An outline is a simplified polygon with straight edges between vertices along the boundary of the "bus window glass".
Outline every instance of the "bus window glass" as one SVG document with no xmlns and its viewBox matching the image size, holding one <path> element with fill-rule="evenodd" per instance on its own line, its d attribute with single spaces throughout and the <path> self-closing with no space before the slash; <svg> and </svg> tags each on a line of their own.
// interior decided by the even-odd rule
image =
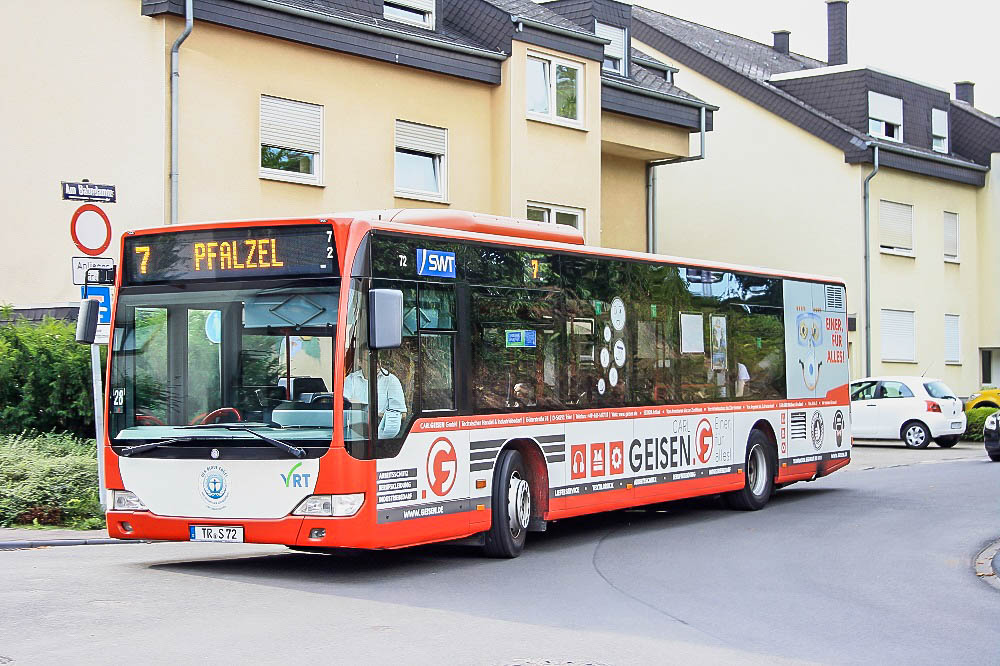
<svg viewBox="0 0 1000 666">
<path fill-rule="evenodd" d="M 421 284 L 419 301 L 420 329 L 455 330 L 455 295 L 454 288 L 449 286 L 445 287 Z"/>
<path fill-rule="evenodd" d="M 199 420 L 208 414 L 210 410 L 221 403 L 221 310 L 190 309 L 187 315 L 187 374 L 188 386 L 185 419 L 189 422 Z"/>
<path fill-rule="evenodd" d="M 134 320 L 122 322 L 127 330 L 130 324 L 134 327 L 132 336 L 126 336 L 125 340 L 129 348 L 123 350 L 130 362 L 133 377 L 134 411 L 134 419 L 128 419 L 129 423 L 137 426 L 161 424 L 170 420 L 167 411 L 168 398 L 167 335 L 167 308 L 129 308 L 134 314 Z"/>
<path fill-rule="evenodd" d="M 733 389 L 733 397 L 738 400 L 760 400 L 784 398 L 786 393 L 783 311 L 776 308 L 745 305 L 733 305 L 728 309 L 730 354 L 729 381 Z"/>
<path fill-rule="evenodd" d="M 451 410 L 455 409 L 453 366 L 453 358 L 454 336 L 450 334 L 420 334 L 420 366 L 422 370 L 420 389 L 421 411 L 440 410 Z"/>
</svg>

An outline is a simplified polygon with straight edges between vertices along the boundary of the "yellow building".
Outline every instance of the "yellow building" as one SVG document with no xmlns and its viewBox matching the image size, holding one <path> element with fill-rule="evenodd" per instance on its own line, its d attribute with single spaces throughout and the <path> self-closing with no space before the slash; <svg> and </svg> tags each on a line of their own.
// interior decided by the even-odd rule
<svg viewBox="0 0 1000 666">
<path fill-rule="evenodd" d="M 114 241 L 103 254 L 116 259 L 118 238 L 125 229 L 217 219 L 307 215 L 344 210 L 407 207 L 451 207 L 578 226 L 589 243 L 640 250 L 648 248 L 647 163 L 689 157 L 690 135 L 711 129 L 713 107 L 671 84 L 672 69 L 649 57 L 633 57 L 624 36 L 631 32 L 629 5 L 604 1 L 614 15 L 600 21 L 578 23 L 527 0 L 194 0 L 191 33 L 183 38 L 187 10 L 183 0 L 90 0 L 85 6 L 66 0 L 5 7 L 8 57 L 0 66 L 5 88 L 0 111 L 9 129 L 5 149 L 23 159 L 5 161 L 0 173 L 8 193 L 0 242 L 10 250 L 1 299 L 29 315 L 70 313 L 80 295 L 67 264 L 81 253 L 70 236 L 70 220 L 83 202 L 64 193 L 113 185 L 115 203 L 94 202 L 108 216 Z"/>
<path fill-rule="evenodd" d="M 991 298 L 1000 240 L 1000 195 L 991 166 L 992 153 L 1000 151 L 1000 120 L 974 108 L 971 83 L 958 83 L 955 99 L 945 90 L 873 68 L 849 65 L 847 57 L 847 2 L 827 1 L 829 50 L 826 62 L 792 52 L 788 31 L 775 31 L 773 44 L 764 44 L 643 8 L 633 8 L 632 47 L 680 69 L 678 80 L 685 88 L 720 105 L 726 121 L 713 132 L 709 159 L 669 171 L 669 178 L 660 178 L 657 251 L 844 277 L 848 286 L 849 338 L 852 378 L 870 374 L 925 375 L 944 379 L 960 395 L 967 396 L 982 384 L 1000 382 L 1000 318 Z"/>
</svg>

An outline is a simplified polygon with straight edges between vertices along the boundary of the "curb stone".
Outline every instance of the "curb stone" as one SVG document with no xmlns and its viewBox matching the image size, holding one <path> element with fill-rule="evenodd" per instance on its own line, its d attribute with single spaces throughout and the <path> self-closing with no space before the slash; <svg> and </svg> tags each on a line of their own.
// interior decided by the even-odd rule
<svg viewBox="0 0 1000 666">
<path fill-rule="evenodd" d="M 975 568 L 976 576 L 993 587 L 1000 590 L 1000 558 L 1000 540 L 996 540 L 987 546 L 984 550 L 980 552 L 975 561 Z"/>
<path fill-rule="evenodd" d="M 14 550 L 38 548 L 64 546 L 97 545 L 137 543 L 152 543 L 152 541 L 144 540 L 124 540 L 108 538 L 101 539 L 64 539 L 42 540 L 24 540 L 0 542 L 0 550 Z"/>
</svg>

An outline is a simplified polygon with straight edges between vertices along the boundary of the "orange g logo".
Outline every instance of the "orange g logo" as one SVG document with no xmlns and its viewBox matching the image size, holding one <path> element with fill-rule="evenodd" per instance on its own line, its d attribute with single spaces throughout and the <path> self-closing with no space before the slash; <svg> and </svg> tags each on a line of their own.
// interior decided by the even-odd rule
<svg viewBox="0 0 1000 666">
<path fill-rule="evenodd" d="M 447 495 L 453 487 L 457 476 L 457 456 L 453 445 L 447 438 L 441 437 L 434 441 L 429 450 L 426 469 L 428 482 L 432 491 L 439 496 Z"/>
<path fill-rule="evenodd" d="M 711 424 L 708 419 L 702 419 L 697 426 L 695 438 L 696 442 L 696 454 L 701 463 L 705 464 L 710 461 L 714 443 L 714 437 Z"/>
</svg>

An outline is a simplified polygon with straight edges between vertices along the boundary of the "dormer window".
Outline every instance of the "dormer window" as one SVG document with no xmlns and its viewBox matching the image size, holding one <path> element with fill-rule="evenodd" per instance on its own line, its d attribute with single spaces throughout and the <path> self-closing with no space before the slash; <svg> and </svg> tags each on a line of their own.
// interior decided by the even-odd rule
<svg viewBox="0 0 1000 666">
<path fill-rule="evenodd" d="M 934 151 L 944 153 L 949 153 L 948 136 L 948 111 L 939 109 L 932 109 L 932 147 Z"/>
<path fill-rule="evenodd" d="M 597 36 L 612 42 L 604 47 L 604 57 L 602 69 L 605 71 L 627 76 L 626 42 L 626 32 L 625 28 L 610 26 L 596 21 L 595 26 L 595 32 Z"/>
<path fill-rule="evenodd" d="M 901 99 L 878 93 L 869 91 L 869 122 L 868 133 L 872 136 L 902 143 L 903 115 L 903 103 Z"/>
<path fill-rule="evenodd" d="M 384 5 L 384 18 L 394 21 L 426 28 L 433 30 L 435 22 L 435 0 L 385 0 Z"/>
</svg>

